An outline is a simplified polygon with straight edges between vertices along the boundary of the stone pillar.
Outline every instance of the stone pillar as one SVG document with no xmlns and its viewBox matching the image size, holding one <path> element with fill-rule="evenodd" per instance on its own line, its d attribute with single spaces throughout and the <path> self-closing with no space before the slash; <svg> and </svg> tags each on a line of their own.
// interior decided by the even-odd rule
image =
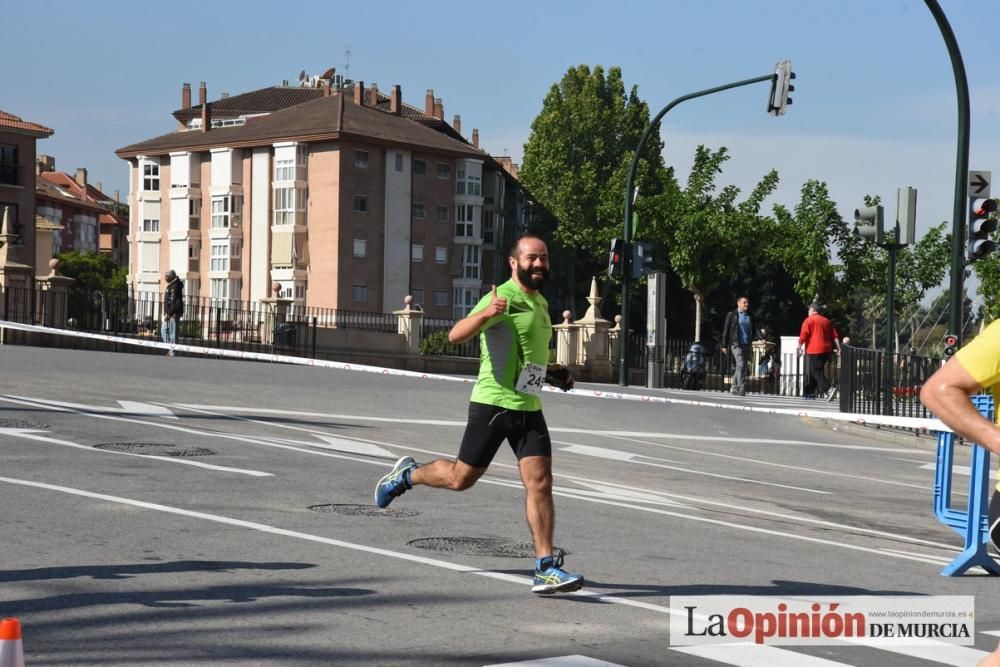
<svg viewBox="0 0 1000 667">
<path fill-rule="evenodd" d="M 621 338 L 622 332 L 621 327 L 622 315 L 616 315 L 614 319 L 616 325 L 608 331 L 609 343 L 609 357 L 614 367 L 619 367 L 621 344 Z"/>
<path fill-rule="evenodd" d="M 563 314 L 564 322 L 552 327 L 556 336 L 556 362 L 572 369 L 579 366 L 580 362 L 578 354 L 578 342 L 579 326 L 570 322 L 571 312 L 567 309 Z"/>
<path fill-rule="evenodd" d="M 23 323 L 33 323 L 34 314 L 30 312 L 31 294 L 34 289 L 35 271 L 33 267 L 14 261 L 12 246 L 19 237 L 11 232 L 11 225 L 9 207 L 3 207 L 3 216 L 0 220 L 0 293 L 0 318 Z M 8 329 L 0 329 L 0 344 L 5 343 L 10 333 Z"/>
<path fill-rule="evenodd" d="M 276 340 L 276 330 L 278 326 L 286 322 L 289 304 L 293 303 L 291 299 L 280 298 L 277 296 L 281 289 L 281 285 L 276 282 L 271 285 L 274 296 L 261 299 L 263 311 L 262 324 L 263 329 L 261 337 L 263 343 L 273 346 L 281 341 Z"/>
<path fill-rule="evenodd" d="M 414 354 L 419 353 L 420 347 L 422 327 L 422 319 L 424 315 L 422 310 L 412 308 L 413 298 L 410 294 L 404 298 L 404 309 L 393 311 L 393 314 L 397 316 L 397 332 L 404 337 L 406 353 Z"/>
<path fill-rule="evenodd" d="M 590 305 L 586 313 L 577 323 L 580 328 L 580 338 L 579 343 L 584 365 L 587 370 L 590 381 L 603 382 L 613 381 L 614 369 L 610 356 L 609 332 L 611 328 L 611 323 L 600 316 L 599 305 L 603 299 L 598 296 L 596 276 L 592 280 L 590 295 L 586 298 Z"/>
<path fill-rule="evenodd" d="M 67 328 L 69 288 L 75 280 L 58 274 L 59 260 L 54 258 L 49 261 L 50 271 L 49 275 L 35 279 L 39 294 L 36 303 L 36 322 L 43 326 L 58 328 Z"/>
<path fill-rule="evenodd" d="M 757 377 L 764 377 L 766 374 L 759 373 L 759 367 L 762 358 L 766 356 L 770 349 L 774 347 L 774 343 L 761 340 L 756 340 L 752 342 L 752 361 L 753 365 L 751 371 L 751 375 Z"/>
</svg>

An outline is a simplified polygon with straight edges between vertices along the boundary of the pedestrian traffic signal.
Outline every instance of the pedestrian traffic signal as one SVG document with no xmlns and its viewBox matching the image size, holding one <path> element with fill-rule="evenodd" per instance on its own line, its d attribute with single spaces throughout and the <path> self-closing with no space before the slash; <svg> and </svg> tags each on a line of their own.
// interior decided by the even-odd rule
<svg viewBox="0 0 1000 667">
<path fill-rule="evenodd" d="M 632 271 L 632 278 L 638 279 L 652 272 L 653 268 L 652 243 L 643 241 L 633 242 L 632 251 L 632 261 L 631 265 Z"/>
<path fill-rule="evenodd" d="M 789 93 L 794 92 L 794 87 L 790 82 L 796 78 L 795 74 L 791 69 L 791 61 L 787 60 L 776 63 L 775 74 L 772 80 L 772 86 L 768 104 L 768 113 L 775 116 L 784 115 L 787 106 L 792 104 L 793 100 L 789 97 Z"/>
<path fill-rule="evenodd" d="M 611 249 L 609 255 L 609 262 L 608 273 L 611 278 L 622 278 L 625 259 L 625 239 L 613 239 L 611 243 Z"/>
<path fill-rule="evenodd" d="M 880 205 L 863 207 L 855 210 L 855 235 L 864 239 L 880 243 L 884 243 L 884 208 Z"/>
<path fill-rule="evenodd" d="M 996 250 L 996 244 L 990 239 L 991 235 L 997 228 L 997 221 L 993 215 L 997 210 L 997 201 L 989 198 L 970 198 L 970 205 L 968 223 L 968 237 L 966 257 L 970 262 L 984 258 Z"/>
<path fill-rule="evenodd" d="M 943 340 L 944 344 L 944 355 L 947 359 L 951 357 L 957 352 L 958 346 L 958 337 L 954 334 L 946 333 Z"/>
</svg>

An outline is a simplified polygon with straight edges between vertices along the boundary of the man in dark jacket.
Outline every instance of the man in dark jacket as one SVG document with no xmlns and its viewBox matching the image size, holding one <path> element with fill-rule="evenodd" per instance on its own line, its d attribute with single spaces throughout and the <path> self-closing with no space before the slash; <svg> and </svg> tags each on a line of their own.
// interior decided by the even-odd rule
<svg viewBox="0 0 1000 667">
<path fill-rule="evenodd" d="M 164 297 L 163 308 L 164 317 L 161 332 L 163 343 L 176 344 L 178 323 L 183 311 L 184 301 L 182 281 L 178 278 L 174 270 L 168 270 L 165 275 L 167 284 Z M 168 352 L 168 356 L 173 356 L 174 352 L 172 348 Z"/>
<path fill-rule="evenodd" d="M 737 309 L 727 313 L 723 328 L 721 343 L 722 347 L 731 351 L 734 358 L 734 372 L 731 385 L 731 392 L 736 395 L 745 395 L 745 383 L 747 366 L 751 355 L 751 344 L 756 330 L 748 311 L 749 305 L 749 300 L 746 296 L 742 296 L 737 299 Z"/>
</svg>

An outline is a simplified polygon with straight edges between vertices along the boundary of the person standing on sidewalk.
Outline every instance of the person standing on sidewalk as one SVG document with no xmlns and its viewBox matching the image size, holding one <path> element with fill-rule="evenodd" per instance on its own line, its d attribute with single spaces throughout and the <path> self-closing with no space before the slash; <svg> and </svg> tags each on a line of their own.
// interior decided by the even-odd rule
<svg viewBox="0 0 1000 667">
<path fill-rule="evenodd" d="M 804 398 L 818 398 L 831 399 L 836 392 L 836 388 L 828 384 L 825 374 L 825 366 L 835 351 L 838 356 L 841 351 L 838 332 L 828 318 L 822 315 L 822 306 L 815 302 L 810 304 L 807 317 L 803 322 L 800 333 L 798 349 L 800 354 L 805 353 L 807 378 L 804 389 Z"/>
<path fill-rule="evenodd" d="M 178 278 L 176 272 L 171 269 L 166 272 L 164 277 L 167 283 L 163 305 L 163 321 L 161 332 L 163 343 L 176 344 L 178 327 L 180 318 L 183 313 L 184 301 L 182 281 Z M 174 351 L 170 348 L 168 355 L 173 357 Z"/>
<path fill-rule="evenodd" d="M 555 515 L 552 493 L 551 443 L 540 400 L 543 381 L 568 391 L 574 383 L 566 368 L 547 365 L 552 328 L 546 299 L 539 293 L 550 272 L 546 243 L 530 233 L 515 240 L 508 259 L 512 278 L 484 296 L 466 317 L 455 324 L 449 333 L 449 342 L 460 345 L 478 335 L 481 342 L 480 371 L 471 395 L 468 424 L 456 459 L 439 459 L 420 466 L 408 455 L 398 460 L 392 471 L 379 481 L 375 490 L 375 505 L 384 509 L 398 496 L 417 485 L 463 491 L 472 487 L 488 468 L 504 439 L 508 441 L 517 459 L 520 476 L 526 490 L 526 516 L 532 535 L 536 558 L 532 592 L 543 594 L 571 592 L 583 587 L 584 577 L 562 570 L 562 555 L 554 554 L 553 539 Z"/>
<path fill-rule="evenodd" d="M 749 311 L 749 299 L 745 296 L 741 296 L 736 300 L 737 309 L 727 313 L 723 328 L 721 344 L 723 348 L 731 351 L 734 359 L 734 372 L 731 384 L 731 393 L 741 396 L 745 395 L 745 386 L 747 366 L 751 356 L 751 345 L 755 329 Z"/>
</svg>

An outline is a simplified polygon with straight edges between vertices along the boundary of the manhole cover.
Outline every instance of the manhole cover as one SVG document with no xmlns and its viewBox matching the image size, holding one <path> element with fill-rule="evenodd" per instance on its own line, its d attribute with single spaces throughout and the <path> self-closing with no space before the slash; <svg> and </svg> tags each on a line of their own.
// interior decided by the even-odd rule
<svg viewBox="0 0 1000 667">
<path fill-rule="evenodd" d="M 379 516 L 402 517 L 411 517 L 416 516 L 420 513 L 412 509 L 402 508 L 389 508 L 381 509 L 374 505 L 348 504 L 324 504 L 307 507 L 310 510 L 323 513 L 332 513 L 353 516 Z"/>
<path fill-rule="evenodd" d="M 175 444 L 163 443 L 121 442 L 117 443 L 103 443 L 94 446 L 100 450 L 137 454 L 155 456 L 186 457 L 205 456 L 212 455 L 217 452 L 206 448 L 181 446 Z"/>
<path fill-rule="evenodd" d="M 29 421 L 16 419 L 8 419 L 0 419 L 0 428 L 29 429 L 48 429 L 47 425 Z"/>
<path fill-rule="evenodd" d="M 410 541 L 409 545 L 422 549 L 465 555 L 519 558 L 534 558 L 534 548 L 530 542 L 512 542 L 495 538 L 457 537 L 436 537 L 434 538 L 423 538 Z M 568 555 L 568 551 L 555 546 L 554 550 L 556 554 Z"/>
</svg>

